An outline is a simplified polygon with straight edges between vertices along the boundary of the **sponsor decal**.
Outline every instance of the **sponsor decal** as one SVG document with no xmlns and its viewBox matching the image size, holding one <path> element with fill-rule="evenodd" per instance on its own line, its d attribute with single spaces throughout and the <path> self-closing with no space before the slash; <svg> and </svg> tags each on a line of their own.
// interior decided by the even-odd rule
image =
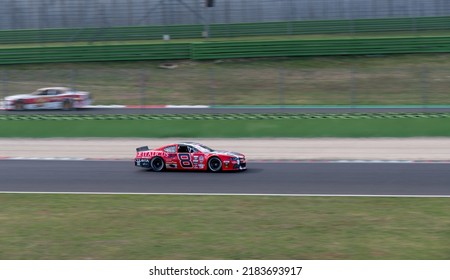
<svg viewBox="0 0 450 280">
<path fill-rule="evenodd" d="M 194 155 L 193 157 L 193 161 L 192 161 L 194 165 L 197 165 L 199 162 L 199 156 L 198 155 Z M 197 168 L 199 167 L 197 166 L 196 166 Z"/>
<path fill-rule="evenodd" d="M 44 107 L 46 102 L 46 99 L 41 97 L 42 98 L 36 98 L 34 101 L 36 107 Z"/>
<path fill-rule="evenodd" d="M 156 156 L 156 155 L 160 156 L 164 156 L 164 154 L 162 152 L 158 151 L 140 151 L 142 152 L 138 152 L 136 157 L 139 158 L 143 158 Z"/>
<path fill-rule="evenodd" d="M 186 168 L 192 168 L 193 166 L 193 162 L 192 164 L 190 154 L 180 154 L 182 153 L 178 154 L 178 157 L 180 161 L 181 167 Z"/>
</svg>

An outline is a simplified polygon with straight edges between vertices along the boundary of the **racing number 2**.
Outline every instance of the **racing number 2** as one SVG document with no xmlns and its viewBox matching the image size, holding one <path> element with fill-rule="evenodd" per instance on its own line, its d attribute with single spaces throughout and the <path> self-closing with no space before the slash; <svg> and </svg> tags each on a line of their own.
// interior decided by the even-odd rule
<svg viewBox="0 0 450 280">
<path fill-rule="evenodd" d="M 178 157 L 180 161 L 181 166 L 184 168 L 191 168 L 193 167 L 193 163 L 192 165 L 190 154 L 178 154 Z"/>
</svg>

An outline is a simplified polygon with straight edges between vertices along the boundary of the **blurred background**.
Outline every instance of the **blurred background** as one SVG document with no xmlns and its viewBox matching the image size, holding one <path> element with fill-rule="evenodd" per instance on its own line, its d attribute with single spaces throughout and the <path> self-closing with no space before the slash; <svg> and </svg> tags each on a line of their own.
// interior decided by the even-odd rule
<svg viewBox="0 0 450 280">
<path fill-rule="evenodd" d="M 357 19 L 444 16 L 450 15 L 450 2 L 445 0 L 299 0 L 164 0 L 10 0 L 3 0 L 2 5 L 2 17 L 0 17 L 0 29 L 26 29 L 67 28 L 119 26 L 176 25 L 215 23 L 241 23 L 264 22 L 344 19 L 348 20 Z"/>
<path fill-rule="evenodd" d="M 108 63 L 100 65 L 74 64 L 58 69 L 54 65 L 48 69 L 14 69 L 4 70 L 1 84 L 4 95 L 26 93 L 41 87 L 64 85 L 93 93 L 96 104 L 107 105 L 119 104 L 132 105 L 277 105 L 281 106 L 296 105 L 337 105 L 341 104 L 360 105 L 417 105 L 450 104 L 450 98 L 450 68 L 431 68 L 426 66 L 389 68 L 379 67 L 367 68 L 349 67 L 305 68 L 287 65 L 283 68 L 278 68 L 286 64 L 277 62 L 271 63 L 263 60 L 252 63 L 244 62 L 226 62 L 222 64 L 180 62 L 176 70 L 158 69 L 158 65 L 151 63 L 144 63 L 131 67 L 130 64 L 114 63 L 108 67 Z"/>
<path fill-rule="evenodd" d="M 383 38 L 439 37 L 447 36 L 450 30 L 450 0 L 269 0 L 152 0 L 4 0 L 2 4 L 2 16 L 0 20 L 0 88 L 1 96 L 31 92 L 40 87 L 55 86 L 68 86 L 93 93 L 97 104 L 158 105 L 162 104 L 187 105 L 335 105 L 431 105 L 450 104 L 449 86 L 450 68 L 446 54 L 431 56 L 407 56 L 401 59 L 386 57 L 382 54 L 362 54 L 366 60 L 331 57 L 307 58 L 297 51 L 296 58 L 240 58 L 235 54 L 234 58 L 198 60 L 189 59 L 192 48 L 188 45 L 166 56 L 168 47 L 210 42 L 309 40 L 321 48 L 320 42 L 328 40 L 345 40 Z M 97 53 L 92 53 L 92 58 L 81 60 L 93 62 L 72 63 L 87 53 L 75 53 L 74 46 L 98 47 Z M 102 49 L 103 46 L 136 47 L 131 63 L 117 50 Z M 352 45 L 338 53 L 357 54 L 358 45 Z M 141 59 L 138 55 L 146 52 L 149 45 L 161 47 Z M 70 58 L 55 58 L 54 54 L 61 50 L 71 54 Z M 239 53 L 239 45 L 227 47 Z M 61 62 L 32 65 L 33 62 Z M 442 41 L 439 46 L 448 46 L 448 42 Z M 423 50 L 423 44 L 415 49 Z"/>
</svg>

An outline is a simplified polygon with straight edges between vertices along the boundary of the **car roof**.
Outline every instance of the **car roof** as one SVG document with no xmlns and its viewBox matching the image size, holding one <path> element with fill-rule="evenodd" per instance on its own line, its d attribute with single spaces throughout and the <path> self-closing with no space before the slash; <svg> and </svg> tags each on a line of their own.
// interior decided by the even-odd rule
<svg viewBox="0 0 450 280">
<path fill-rule="evenodd" d="M 203 145 L 197 142 L 179 142 L 181 143 L 177 143 L 177 145 Z"/>
<path fill-rule="evenodd" d="M 40 88 L 36 91 L 42 91 L 51 89 L 64 91 L 71 90 L 70 88 L 66 87 L 43 87 L 45 88 Z"/>
<path fill-rule="evenodd" d="M 168 144 L 161 147 L 161 148 L 177 145 L 184 145 L 199 146 L 203 146 L 203 144 L 196 142 L 192 142 L 187 141 L 183 142 L 180 142 Z"/>
<path fill-rule="evenodd" d="M 203 146 L 203 144 L 196 142 L 176 142 L 178 143 L 173 143 L 165 145 L 159 148 L 163 148 L 171 146 L 180 145 L 184 145 L 199 146 Z"/>
</svg>

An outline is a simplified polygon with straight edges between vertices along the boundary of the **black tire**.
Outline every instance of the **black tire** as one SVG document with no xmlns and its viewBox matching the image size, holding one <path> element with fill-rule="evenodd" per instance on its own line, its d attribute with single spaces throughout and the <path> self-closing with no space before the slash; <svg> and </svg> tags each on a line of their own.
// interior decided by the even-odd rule
<svg viewBox="0 0 450 280">
<path fill-rule="evenodd" d="M 208 170 L 212 172 L 220 172 L 222 169 L 222 161 L 217 157 L 213 157 L 208 160 Z"/>
<path fill-rule="evenodd" d="M 151 160 L 150 164 L 150 168 L 151 167 L 153 171 L 158 172 L 163 171 L 165 167 L 165 163 L 164 160 L 160 157 L 155 157 Z"/>
<path fill-rule="evenodd" d="M 21 100 L 19 100 L 15 102 L 14 108 L 15 110 L 20 111 L 24 110 L 24 102 Z"/>
<path fill-rule="evenodd" d="M 73 101 L 69 99 L 67 99 L 63 101 L 62 108 L 63 110 L 68 111 L 73 109 Z"/>
</svg>

